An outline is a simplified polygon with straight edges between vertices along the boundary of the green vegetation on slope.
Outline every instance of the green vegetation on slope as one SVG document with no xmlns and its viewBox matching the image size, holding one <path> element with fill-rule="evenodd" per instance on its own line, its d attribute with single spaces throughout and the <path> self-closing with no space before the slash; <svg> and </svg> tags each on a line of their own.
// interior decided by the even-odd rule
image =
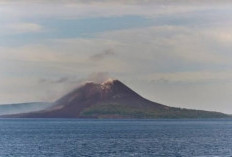
<svg viewBox="0 0 232 157">
<path fill-rule="evenodd" d="M 229 117 L 226 115 L 221 113 L 197 110 L 193 110 L 176 108 L 172 108 L 172 107 L 165 109 L 157 109 L 154 107 L 149 106 L 137 107 L 139 106 L 134 107 L 133 105 L 126 105 L 122 104 L 110 103 L 111 104 L 103 103 L 105 104 L 100 104 L 94 105 L 82 111 L 81 114 L 82 117 L 95 117 L 99 118 L 112 117 L 126 118 L 124 117 L 131 118 L 222 118 Z"/>
</svg>

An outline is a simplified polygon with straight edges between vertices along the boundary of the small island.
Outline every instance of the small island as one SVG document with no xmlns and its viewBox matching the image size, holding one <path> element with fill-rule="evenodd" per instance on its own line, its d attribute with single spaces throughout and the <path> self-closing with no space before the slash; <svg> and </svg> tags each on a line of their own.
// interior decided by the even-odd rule
<svg viewBox="0 0 232 157">
<path fill-rule="evenodd" d="M 39 111 L 20 114 L 6 115 L 1 117 L 34 118 L 93 118 L 100 119 L 98 118 L 113 119 L 115 118 L 120 119 L 143 119 L 172 118 L 227 118 L 231 116 L 218 112 L 188 109 L 172 107 L 153 102 L 144 98 L 135 92 L 124 84 L 118 80 L 109 79 L 102 83 L 88 82 L 76 89 L 67 94 L 53 103 L 53 105 L 43 110 Z"/>
</svg>

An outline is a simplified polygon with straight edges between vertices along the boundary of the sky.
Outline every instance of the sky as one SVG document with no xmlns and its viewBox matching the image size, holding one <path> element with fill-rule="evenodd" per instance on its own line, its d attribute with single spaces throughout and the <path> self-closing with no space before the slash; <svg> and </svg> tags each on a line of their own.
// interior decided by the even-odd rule
<svg viewBox="0 0 232 157">
<path fill-rule="evenodd" d="M 175 107 L 198 109 L 223 112 L 232 114 L 232 2 L 224 0 L 217 1 L 211 0 L 123 0 L 55 0 L 51 1 L 43 0 L 0 0 L 0 104 L 41 101 L 46 102 L 52 102 L 71 90 L 77 87 L 86 80 L 100 82 L 108 77 L 120 80 L 144 97 L 156 102 Z"/>
</svg>

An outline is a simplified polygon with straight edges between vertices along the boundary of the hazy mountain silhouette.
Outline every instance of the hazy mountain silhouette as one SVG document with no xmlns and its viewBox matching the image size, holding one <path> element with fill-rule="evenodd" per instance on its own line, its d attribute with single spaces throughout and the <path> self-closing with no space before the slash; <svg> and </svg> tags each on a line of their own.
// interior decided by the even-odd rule
<svg viewBox="0 0 232 157">
<path fill-rule="evenodd" d="M 171 107 L 150 101 L 142 97 L 135 92 L 124 84 L 118 80 L 110 79 L 102 83 L 89 82 L 74 90 L 56 101 L 53 106 L 41 111 L 22 114 L 8 115 L 4 117 L 14 117 L 37 118 L 219 118 L 230 117 L 224 113 L 206 111 L 185 109 Z"/>
<path fill-rule="evenodd" d="M 37 111 L 43 110 L 53 105 L 51 104 L 53 103 L 43 102 L 29 102 L 25 103 L 21 103 L 7 104 L 1 104 L 0 107 L 0 115 L 13 114 L 23 113 Z"/>
</svg>

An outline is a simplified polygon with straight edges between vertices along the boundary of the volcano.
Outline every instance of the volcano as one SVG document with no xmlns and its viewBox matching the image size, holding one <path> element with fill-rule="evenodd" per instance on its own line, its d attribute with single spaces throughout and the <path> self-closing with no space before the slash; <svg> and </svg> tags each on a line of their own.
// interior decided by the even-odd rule
<svg viewBox="0 0 232 157">
<path fill-rule="evenodd" d="M 172 107 L 153 102 L 144 98 L 135 92 L 124 84 L 118 80 L 110 79 L 102 83 L 88 82 L 59 99 L 50 107 L 44 110 L 40 111 L 20 114 L 10 115 L 4 116 L 7 117 L 36 118 L 150 118 L 148 119 L 157 118 L 224 118 L 229 116 L 222 113 L 198 110 L 186 109 Z"/>
</svg>

